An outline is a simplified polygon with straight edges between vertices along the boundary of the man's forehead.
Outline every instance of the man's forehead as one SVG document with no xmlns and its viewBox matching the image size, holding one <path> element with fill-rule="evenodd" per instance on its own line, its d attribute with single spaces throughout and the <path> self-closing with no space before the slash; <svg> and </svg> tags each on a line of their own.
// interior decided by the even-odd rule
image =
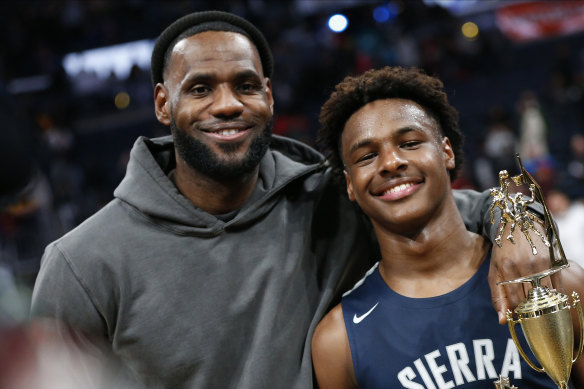
<svg viewBox="0 0 584 389">
<path fill-rule="evenodd" d="M 232 50 L 243 52 L 248 52 L 252 55 L 256 55 L 260 59 L 257 50 L 251 41 L 245 36 L 236 32 L 224 31 L 204 31 L 184 38 L 177 42 L 173 48 L 172 53 L 186 53 L 192 50 L 196 51 L 216 49 L 217 51 Z"/>
<path fill-rule="evenodd" d="M 171 57 L 175 59 L 182 58 L 187 61 L 193 61 L 200 63 L 212 61 L 239 62 L 249 61 L 254 67 L 261 71 L 261 62 L 257 50 L 251 41 L 245 36 L 236 32 L 218 31 L 205 31 L 180 40 L 173 48 Z"/>
</svg>

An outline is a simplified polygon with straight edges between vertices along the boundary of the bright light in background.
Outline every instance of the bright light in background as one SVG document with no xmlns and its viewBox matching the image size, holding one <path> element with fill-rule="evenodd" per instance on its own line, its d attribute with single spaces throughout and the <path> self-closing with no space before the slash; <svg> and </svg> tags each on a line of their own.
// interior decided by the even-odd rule
<svg viewBox="0 0 584 389">
<path fill-rule="evenodd" d="M 328 21 L 328 28 L 334 32 L 342 32 L 346 29 L 348 25 L 348 21 L 346 17 L 344 15 L 340 14 L 336 14 L 332 16 L 331 16 Z"/>
<path fill-rule="evenodd" d="M 471 22 L 465 22 L 461 28 L 461 31 L 464 37 L 471 40 L 476 38 L 477 37 L 479 33 L 479 29 L 477 25 L 475 23 Z"/>
<path fill-rule="evenodd" d="M 81 73 L 91 73 L 102 79 L 106 78 L 113 73 L 120 79 L 127 78 L 133 65 L 137 65 L 144 69 L 149 70 L 153 44 L 153 40 L 143 40 L 106 47 L 92 49 L 81 52 L 67 54 L 63 59 L 63 65 L 67 74 L 71 77 L 74 77 Z"/>
<path fill-rule="evenodd" d="M 377 23 L 384 23 L 396 18 L 399 13 L 401 12 L 401 8 L 399 3 L 395 2 L 390 2 L 386 5 L 382 5 L 377 7 L 373 10 L 373 17 Z"/>
<path fill-rule="evenodd" d="M 115 96 L 114 101 L 114 103 L 117 109 L 124 109 L 128 107 L 130 103 L 130 97 L 128 93 L 126 92 L 120 92 Z"/>
<path fill-rule="evenodd" d="M 389 20 L 391 15 L 389 10 L 387 7 L 383 6 L 379 6 L 374 9 L 373 14 L 374 19 L 379 23 L 383 23 Z"/>
</svg>

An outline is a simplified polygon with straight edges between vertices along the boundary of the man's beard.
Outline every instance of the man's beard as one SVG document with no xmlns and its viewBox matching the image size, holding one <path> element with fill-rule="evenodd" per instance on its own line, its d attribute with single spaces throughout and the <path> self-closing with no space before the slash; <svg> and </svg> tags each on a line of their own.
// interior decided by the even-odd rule
<svg viewBox="0 0 584 389">
<path fill-rule="evenodd" d="M 273 130 L 273 118 L 268 122 L 260 134 L 255 137 L 242 160 L 236 161 L 229 161 L 218 158 L 209 147 L 200 141 L 190 136 L 186 132 L 179 129 L 176 125 L 174 118 L 171 118 L 170 128 L 172 133 L 176 149 L 180 157 L 186 162 L 189 167 L 213 179 L 220 181 L 232 180 L 249 174 L 257 167 L 268 148 Z M 218 144 L 225 154 L 229 154 L 235 152 L 239 145 L 237 144 L 229 143 L 227 144 Z"/>
</svg>

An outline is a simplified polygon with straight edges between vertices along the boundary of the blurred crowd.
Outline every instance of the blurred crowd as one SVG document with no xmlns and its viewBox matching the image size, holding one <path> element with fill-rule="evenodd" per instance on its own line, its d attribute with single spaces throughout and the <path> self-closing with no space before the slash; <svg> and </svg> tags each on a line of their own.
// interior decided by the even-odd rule
<svg viewBox="0 0 584 389">
<path fill-rule="evenodd" d="M 0 297 L 12 290 L 30 290 L 45 245 L 71 229 L 107 202 L 124 172 L 129 150 L 135 137 L 166 135 L 166 130 L 155 121 L 149 70 L 135 64 L 126 78 L 112 73 L 104 77 L 85 72 L 73 77 L 66 74 L 62 59 L 70 53 L 156 37 L 165 26 L 180 16 L 193 11 L 216 8 L 241 14 L 259 26 L 269 40 L 275 59 L 275 74 L 272 80 L 276 103 L 275 131 L 313 145 L 318 123 L 318 110 L 332 89 L 345 75 L 384 65 L 420 67 L 443 80 L 453 104 L 461 111 L 460 124 L 466 136 L 466 165 L 455 187 L 482 189 L 498 185 L 497 172 L 503 169 L 517 173 L 516 151 L 544 190 L 559 226 L 567 255 L 584 263 L 584 204 L 584 33 L 516 44 L 497 29 L 492 11 L 455 16 L 443 8 L 418 0 L 362 1 L 203 1 L 97 0 L 89 1 L 61 0 L 27 1 L 0 4 L 5 17 L 0 29 L 0 94 L 3 112 L 2 191 L 0 214 Z M 349 17 L 349 27 L 344 33 L 334 33 L 325 26 L 328 16 L 340 11 Z M 466 19 L 473 19 L 481 29 L 476 39 L 465 39 L 459 29 Z M 371 15 L 378 5 L 384 5 L 388 13 L 385 22 L 376 22 Z M 0 311 L 17 318 L 24 313 L 4 307 Z M 120 105 L 115 96 L 126 95 L 126 104 Z"/>
</svg>

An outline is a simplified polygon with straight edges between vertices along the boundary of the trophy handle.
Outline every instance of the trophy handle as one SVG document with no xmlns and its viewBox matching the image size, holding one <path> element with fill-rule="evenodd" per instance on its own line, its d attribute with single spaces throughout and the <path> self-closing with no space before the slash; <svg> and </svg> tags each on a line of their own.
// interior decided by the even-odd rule
<svg viewBox="0 0 584 389">
<path fill-rule="evenodd" d="M 543 368 L 537 367 L 529 358 L 524 351 L 517 337 L 515 329 L 515 324 L 520 322 L 515 320 L 514 321 L 511 310 L 507 310 L 506 314 L 507 318 L 508 327 L 513 340 L 519 352 L 523 358 L 528 364 L 532 368 L 538 372 L 545 372 Z"/>
<path fill-rule="evenodd" d="M 577 359 L 581 356 L 583 350 L 584 342 L 584 316 L 581 304 L 580 305 L 579 294 L 574 291 L 572 294 L 573 308 L 577 309 L 579 320 L 580 328 L 579 335 L 580 341 L 579 339 L 579 344 L 574 357 L 571 363 L 575 363 Z"/>
</svg>

